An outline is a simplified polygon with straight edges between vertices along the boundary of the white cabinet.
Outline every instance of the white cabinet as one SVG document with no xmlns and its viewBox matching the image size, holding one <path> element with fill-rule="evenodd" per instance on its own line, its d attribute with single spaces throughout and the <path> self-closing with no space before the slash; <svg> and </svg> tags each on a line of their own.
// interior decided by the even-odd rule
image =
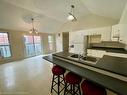
<svg viewBox="0 0 127 95">
<path fill-rule="evenodd" d="M 127 31 L 127 26 L 122 24 L 119 24 L 120 29 L 119 27 L 120 31 L 120 35 L 119 42 L 127 44 L 127 37 L 126 36 L 127 34 L 126 29 Z"/>
<path fill-rule="evenodd" d="M 101 58 L 105 55 L 117 57 L 120 57 L 127 58 L 127 54 L 119 53 L 107 52 L 103 50 L 98 50 L 88 49 L 87 51 L 88 55 L 87 53 L 88 56 L 92 56 Z"/>
<path fill-rule="evenodd" d="M 111 39 L 113 41 L 119 41 L 120 33 L 120 25 L 119 24 L 117 25 L 112 26 Z"/>
<path fill-rule="evenodd" d="M 127 54 L 117 53 L 110 52 L 106 52 L 105 55 L 113 56 L 118 57 L 120 57 L 127 58 Z"/>
<path fill-rule="evenodd" d="M 119 24 L 112 26 L 111 39 L 113 41 L 118 41 L 122 43 L 126 43 L 126 35 L 124 31 L 126 30 L 126 26 L 122 24 Z"/>
<path fill-rule="evenodd" d="M 112 28 L 110 27 L 103 27 L 105 28 L 101 28 L 97 31 L 100 31 L 101 37 L 101 41 L 110 41 L 111 39 L 111 34 Z"/>
<path fill-rule="evenodd" d="M 102 58 L 103 56 L 106 52 L 107 51 L 99 50 L 87 49 L 87 54 L 88 56 L 92 56 Z"/>
<path fill-rule="evenodd" d="M 112 30 L 111 29 L 113 28 L 109 27 L 102 27 L 100 28 L 96 28 L 87 30 L 83 30 L 74 32 L 69 32 L 69 42 L 70 44 L 77 43 L 83 43 L 83 37 L 87 35 L 101 35 L 101 41 L 110 41 L 111 39 L 111 32 Z"/>
</svg>

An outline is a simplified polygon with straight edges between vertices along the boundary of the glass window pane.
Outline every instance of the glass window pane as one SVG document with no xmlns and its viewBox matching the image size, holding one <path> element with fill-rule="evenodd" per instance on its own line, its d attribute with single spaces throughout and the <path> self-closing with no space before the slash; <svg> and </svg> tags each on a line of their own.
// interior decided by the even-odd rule
<svg viewBox="0 0 127 95">
<path fill-rule="evenodd" d="M 24 36 L 25 41 L 26 53 L 27 56 L 32 56 L 36 55 L 41 54 L 41 37 L 39 36 Z"/>
<path fill-rule="evenodd" d="M 0 33 L 0 57 L 3 57 L 1 58 L 6 57 L 11 57 L 10 45 L 9 44 L 8 34 L 6 33 Z"/>
<path fill-rule="evenodd" d="M 41 39 L 40 36 L 34 36 L 34 43 L 41 43 Z"/>
<path fill-rule="evenodd" d="M 48 42 L 51 43 L 53 42 L 53 38 L 50 34 L 48 37 Z"/>
<path fill-rule="evenodd" d="M 24 36 L 25 43 L 33 43 L 33 36 Z"/>
<path fill-rule="evenodd" d="M 49 49 L 49 50 L 53 50 L 53 36 L 49 35 L 48 37 Z"/>
</svg>

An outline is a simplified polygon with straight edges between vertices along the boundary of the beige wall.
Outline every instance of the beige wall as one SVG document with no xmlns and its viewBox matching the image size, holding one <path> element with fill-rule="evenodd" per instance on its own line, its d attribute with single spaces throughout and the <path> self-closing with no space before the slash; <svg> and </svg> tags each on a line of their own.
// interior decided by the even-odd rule
<svg viewBox="0 0 127 95">
<path fill-rule="evenodd" d="M 127 24 L 127 3 L 124 10 L 123 9 L 123 14 L 122 15 L 119 23 L 122 24 Z"/>
<path fill-rule="evenodd" d="M 23 36 L 26 35 L 30 35 L 29 32 L 17 31 L 4 29 L 0 29 L 0 32 L 7 32 L 9 34 L 9 38 L 11 46 L 12 57 L 10 58 L 4 59 L 0 59 L 0 64 L 3 63 L 4 63 L 16 60 L 20 60 L 26 58 L 25 53 L 25 46 L 23 40 Z M 48 35 L 53 35 L 54 39 L 55 37 L 55 35 L 53 34 L 44 33 L 40 33 L 36 35 L 40 35 L 42 39 L 42 54 L 45 54 L 55 52 L 55 39 L 54 42 L 54 47 L 53 51 L 49 51 L 48 39 Z"/>
<path fill-rule="evenodd" d="M 62 39 L 63 47 L 62 45 L 63 48 L 64 53 L 65 52 L 69 52 L 69 32 L 64 32 L 62 33 L 62 37 L 63 41 Z"/>
<path fill-rule="evenodd" d="M 61 33 L 57 33 L 56 36 L 56 51 L 59 52 L 63 51 L 63 38 L 62 40 L 63 34 Z"/>
<path fill-rule="evenodd" d="M 57 35 L 53 34 L 45 33 L 41 33 L 42 38 L 42 42 L 43 54 L 47 54 L 52 53 L 56 51 L 56 43 L 55 36 Z M 53 41 L 54 39 L 53 44 L 53 48 L 52 52 L 49 48 L 48 37 L 48 35 L 52 35 L 53 37 Z"/>
</svg>

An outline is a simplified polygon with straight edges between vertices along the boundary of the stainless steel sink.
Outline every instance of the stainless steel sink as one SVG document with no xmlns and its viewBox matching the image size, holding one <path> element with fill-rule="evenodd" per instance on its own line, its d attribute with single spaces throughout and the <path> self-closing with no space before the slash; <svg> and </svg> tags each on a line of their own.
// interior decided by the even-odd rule
<svg viewBox="0 0 127 95">
<path fill-rule="evenodd" d="M 84 62 L 85 64 L 85 62 L 93 64 L 96 64 L 98 62 L 99 58 L 91 56 L 83 57 L 79 58 L 79 55 L 78 54 L 74 54 L 70 56 L 67 57 L 69 58 L 77 61 Z"/>
<path fill-rule="evenodd" d="M 96 62 L 97 60 L 97 58 L 89 56 L 88 57 L 84 57 L 80 59 L 86 61 Z"/>
<path fill-rule="evenodd" d="M 74 54 L 69 57 L 75 58 L 79 58 L 79 55 L 78 54 Z"/>
</svg>

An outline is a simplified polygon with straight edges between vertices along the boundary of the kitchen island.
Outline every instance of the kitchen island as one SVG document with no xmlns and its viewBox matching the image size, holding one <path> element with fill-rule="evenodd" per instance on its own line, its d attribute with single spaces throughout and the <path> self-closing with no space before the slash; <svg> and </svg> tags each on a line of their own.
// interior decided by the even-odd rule
<svg viewBox="0 0 127 95">
<path fill-rule="evenodd" d="M 95 64 L 93 64 L 85 62 L 86 63 L 77 60 L 73 60 L 68 57 L 69 56 L 73 54 L 71 53 L 65 52 L 61 52 L 52 55 L 43 57 L 45 59 L 48 61 L 49 61 L 62 67 L 79 75 L 96 83 L 119 94 L 123 95 L 127 95 L 127 64 L 127 59 L 125 58 L 114 57 L 108 56 L 103 56 L 103 58 L 99 59 L 99 61 Z"/>
</svg>

